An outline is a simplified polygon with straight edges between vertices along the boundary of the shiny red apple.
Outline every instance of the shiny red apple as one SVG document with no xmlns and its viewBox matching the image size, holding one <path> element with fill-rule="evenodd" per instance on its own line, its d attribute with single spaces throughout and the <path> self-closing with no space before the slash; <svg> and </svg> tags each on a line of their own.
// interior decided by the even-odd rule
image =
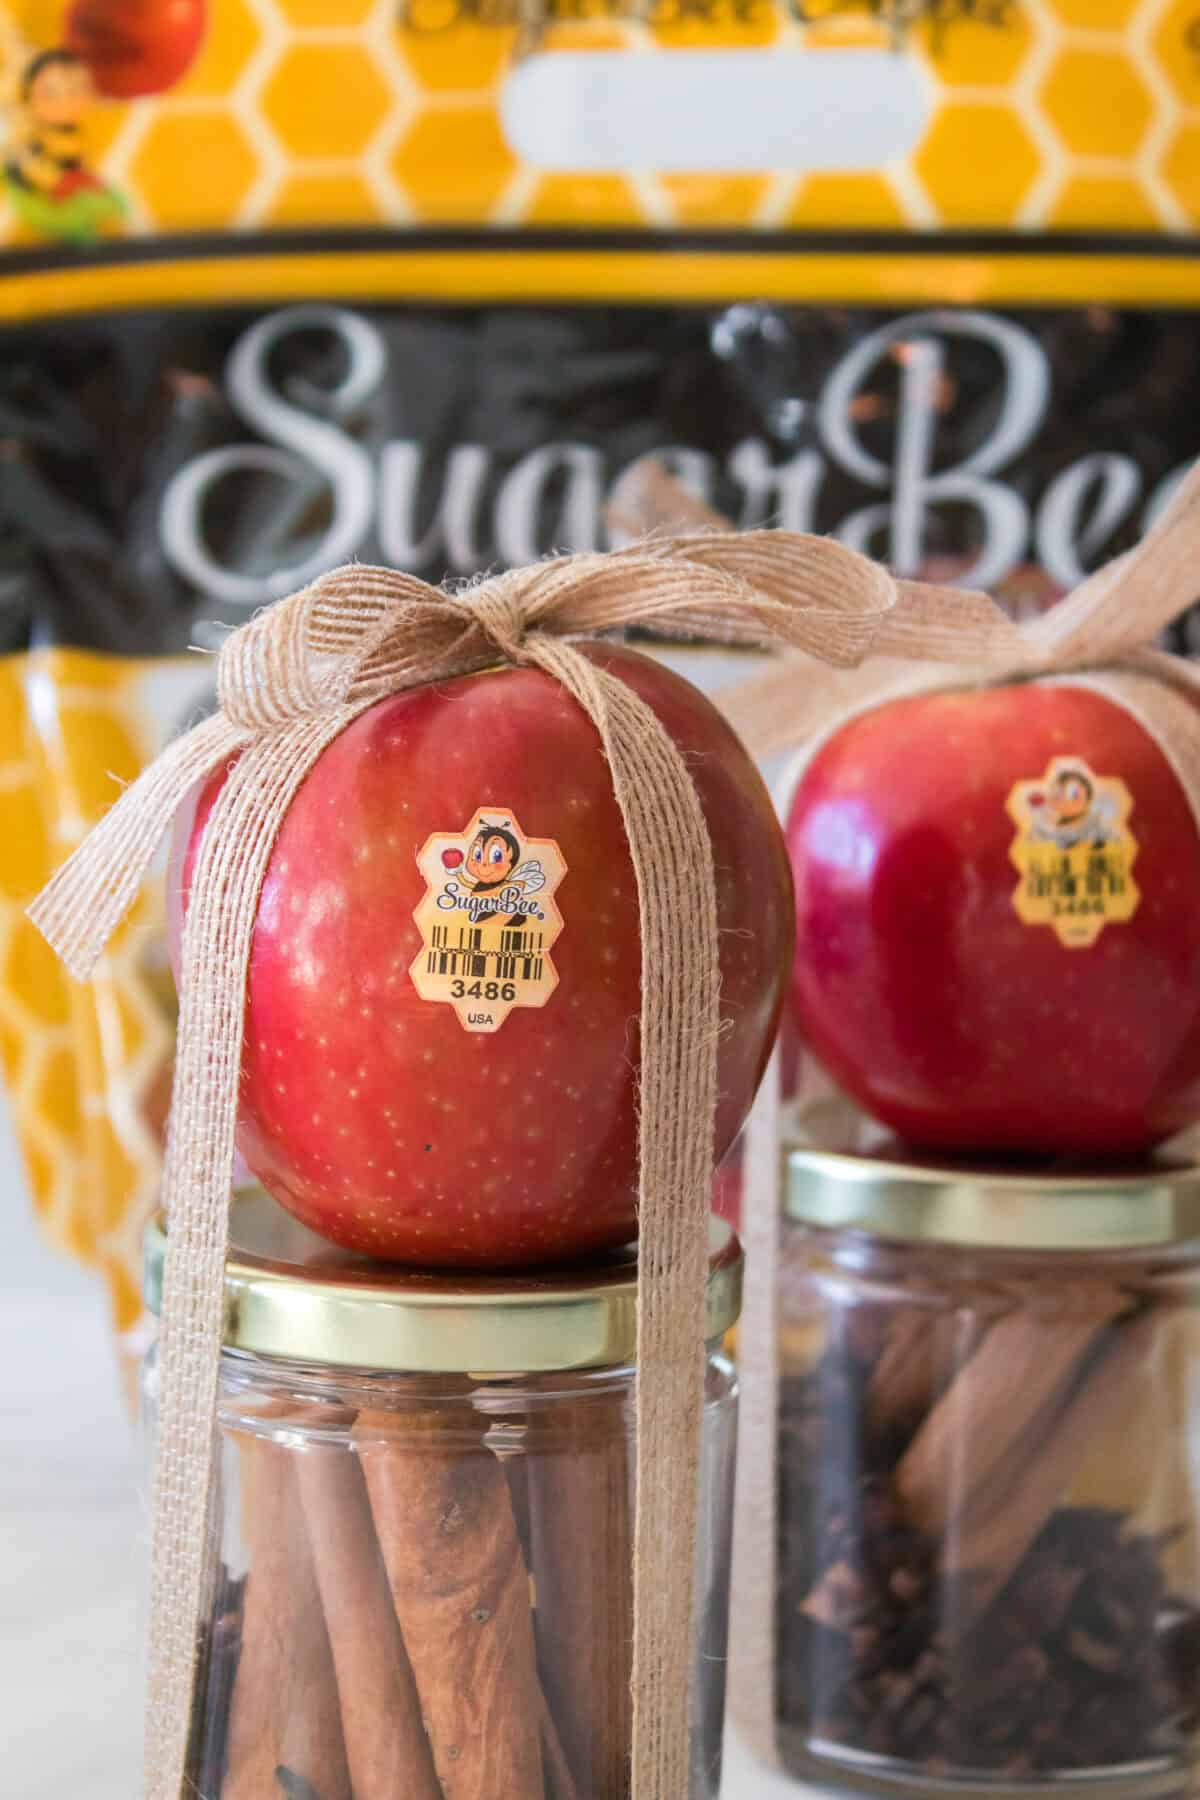
<svg viewBox="0 0 1200 1800">
<path fill-rule="evenodd" d="M 636 1079 L 639 1059 L 640 943 L 635 875 L 597 730 L 556 681 L 533 669 L 500 669 L 397 695 L 372 707 L 327 748 L 300 790 L 281 829 L 261 895 L 248 985 L 239 1145 L 251 1169 L 280 1202 L 318 1232 L 343 1245 L 400 1262 L 483 1266 L 553 1261 L 625 1243 L 636 1233 Z M 712 704 L 671 671 L 622 647 L 592 647 L 591 658 L 643 696 L 688 758 L 714 844 L 722 974 L 717 1155 L 729 1146 L 747 1110 L 774 1035 L 791 961 L 793 911 L 786 848 L 760 775 Z M 554 840 L 567 870 L 552 897 L 564 923 L 550 950 L 558 981 L 542 1006 L 515 1006 L 494 1031 L 467 1030 L 452 1005 L 420 997 L 409 968 L 425 944 L 412 914 L 427 894 L 417 856 L 439 835 L 463 833 L 481 808 L 498 828 L 513 820 L 527 839 Z M 171 890 L 185 897 L 198 844 L 224 773 L 207 783 L 193 817 L 177 834 Z M 505 870 L 512 860 L 499 828 L 481 846 Z M 667 862 L 679 857 L 679 844 L 666 837 L 654 853 Z M 429 854 L 440 883 L 448 877 L 436 842 Z"/>
<path fill-rule="evenodd" d="M 893 702 L 844 725 L 820 750 L 798 786 L 786 827 L 796 886 L 797 944 L 792 991 L 799 1027 L 825 1066 L 866 1109 L 913 1143 L 959 1150 L 1084 1154 L 1137 1152 L 1200 1119 L 1200 839 L 1183 791 L 1159 749 L 1120 706 L 1084 688 L 1022 684 Z M 1039 858 L 1058 854 L 1047 774 L 1056 758 L 1080 762 L 1099 779 L 1124 781 L 1132 801 L 1127 823 L 1136 847 L 1131 873 L 1140 897 L 1130 918 L 1105 923 L 1091 944 L 1065 944 L 1053 923 L 1023 921 L 1013 901 L 1022 876 L 1011 855 L 1019 830 L 1008 806 L 1016 784 L 1024 782 Z M 1104 885 L 1109 825 L 1100 813 L 1080 853 Z M 1055 882 L 1056 906 L 1089 905 L 1087 882 L 1071 900 Z"/>
<path fill-rule="evenodd" d="M 207 23 L 207 0 L 75 0 L 67 15 L 66 44 L 87 62 L 99 93 L 122 100 L 165 92 L 182 79 L 194 61 L 204 37 Z"/>
</svg>

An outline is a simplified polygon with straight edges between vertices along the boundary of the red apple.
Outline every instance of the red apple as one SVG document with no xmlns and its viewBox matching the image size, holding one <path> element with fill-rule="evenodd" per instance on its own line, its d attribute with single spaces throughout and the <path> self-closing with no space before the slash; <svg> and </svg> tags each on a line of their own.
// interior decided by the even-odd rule
<svg viewBox="0 0 1200 1800">
<path fill-rule="evenodd" d="M 207 20 L 207 0 L 74 0 L 67 17 L 66 43 L 88 63 L 98 92 L 109 97 L 123 100 L 167 91 L 183 78 L 194 61 L 204 37 Z"/>
<path fill-rule="evenodd" d="M 957 1149 L 1073 1154 L 1135 1152 L 1200 1119 L 1200 840 L 1182 789 L 1157 746 L 1119 706 L 1083 688 L 1023 684 L 891 702 L 843 726 L 819 752 L 796 791 L 787 826 L 795 882 L 798 931 L 793 993 L 798 1024 L 817 1055 L 860 1104 L 913 1143 Z M 1047 819 L 1049 764 L 1058 757 L 1080 760 L 1100 779 L 1120 778 L 1133 800 L 1127 823 L 1137 847 L 1132 873 L 1140 897 L 1131 918 L 1106 922 L 1090 945 L 1067 945 L 1053 924 L 1022 922 L 1013 900 L 1022 876 L 1011 856 L 1019 826 L 1006 808 L 1016 783 L 1023 782 L 1038 833 Z"/>
<path fill-rule="evenodd" d="M 635 875 L 596 728 L 556 682 L 537 670 L 500 669 L 401 694 L 376 704 L 328 747 L 296 796 L 277 841 L 261 896 L 248 985 L 239 1145 L 251 1169 L 279 1201 L 318 1232 L 346 1246 L 400 1262 L 476 1265 L 546 1262 L 626 1243 L 636 1234 L 636 1078 L 639 1058 L 640 946 Z M 786 849 L 762 779 L 712 703 L 664 667 L 623 648 L 602 646 L 587 653 L 646 699 L 688 758 L 713 841 L 723 973 L 716 1154 L 724 1154 L 747 1111 L 777 1024 L 791 958 L 793 908 Z M 494 1031 L 465 1030 L 452 1005 L 420 998 L 409 970 L 424 943 L 412 913 L 427 893 L 417 859 L 424 849 L 446 881 L 436 838 L 462 832 L 483 808 L 558 846 L 566 869 L 552 900 L 564 923 L 550 951 L 558 982 L 542 1006 L 515 1007 Z M 185 897 L 198 843 L 225 773 L 208 781 L 193 818 L 177 834 L 172 891 Z M 673 859 L 679 846 L 664 840 L 655 853 Z"/>
<path fill-rule="evenodd" d="M 743 1184 L 743 1160 L 741 1143 L 733 1147 L 715 1172 L 713 1187 L 713 1211 L 737 1230 L 741 1224 Z"/>
</svg>

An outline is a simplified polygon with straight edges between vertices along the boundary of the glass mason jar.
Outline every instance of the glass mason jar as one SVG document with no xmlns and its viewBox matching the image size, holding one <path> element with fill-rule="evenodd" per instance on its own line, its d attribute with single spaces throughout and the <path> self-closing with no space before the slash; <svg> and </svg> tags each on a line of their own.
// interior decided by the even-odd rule
<svg viewBox="0 0 1200 1800">
<path fill-rule="evenodd" d="M 799 1149 L 788 1153 L 780 1272 L 781 1344 L 778 1477 L 777 1750 L 807 1794 L 921 1796 L 966 1790 L 1005 1800 L 1068 1789 L 1074 1800 L 1140 1800 L 1196 1793 L 1200 1691 L 1200 1169 L 1168 1165 L 1090 1176 L 987 1171 Z"/>
<path fill-rule="evenodd" d="M 411 1273 L 351 1256 L 313 1237 L 258 1191 L 234 1200 L 219 1408 L 219 1551 L 188 1773 L 200 1800 L 435 1800 L 622 1800 L 630 1788 L 636 1265 L 632 1252 L 564 1272 L 471 1277 Z M 721 1343 L 740 1307 L 741 1251 L 732 1232 L 713 1221 L 695 1618 L 690 1800 L 714 1800 L 719 1787 L 727 1625 L 730 1517 L 737 1387 Z M 157 1310 L 165 1239 L 158 1225 L 148 1235 L 147 1297 Z M 153 1441 L 156 1376 L 152 1354 L 144 1380 L 148 1437 Z"/>
</svg>

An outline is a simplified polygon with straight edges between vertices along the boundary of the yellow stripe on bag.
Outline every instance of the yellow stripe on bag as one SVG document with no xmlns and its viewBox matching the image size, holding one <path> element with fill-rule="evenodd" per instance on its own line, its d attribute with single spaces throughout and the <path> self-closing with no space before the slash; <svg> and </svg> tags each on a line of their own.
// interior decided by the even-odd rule
<svg viewBox="0 0 1200 1800">
<path fill-rule="evenodd" d="M 738 299 L 807 303 L 1080 305 L 1098 303 L 1165 308 L 1200 303 L 1200 253 L 1084 253 L 1068 250 L 1010 255 L 949 250 L 905 253 L 794 250 L 532 249 L 495 246 L 491 248 L 280 252 L 112 263 L 0 274 L 0 319 L 13 321 L 159 305 L 183 308 L 259 304 L 313 297 L 363 301 L 399 299 L 442 303 L 601 301 L 718 303 Z"/>
</svg>

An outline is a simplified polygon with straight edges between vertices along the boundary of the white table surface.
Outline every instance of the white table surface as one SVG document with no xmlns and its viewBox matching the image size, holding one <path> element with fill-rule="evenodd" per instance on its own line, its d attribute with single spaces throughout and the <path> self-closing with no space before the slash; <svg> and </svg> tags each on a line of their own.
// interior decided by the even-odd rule
<svg viewBox="0 0 1200 1800">
<path fill-rule="evenodd" d="M 139 1787 L 140 1685 L 136 1598 L 144 1531 L 138 1497 L 138 1454 L 119 1394 L 100 1283 L 43 1247 L 32 1225 L 5 1120 L 0 1113 L 0 1367 L 0 1537 L 4 1572 L 0 1587 L 0 1793 L 8 1800 L 136 1800 Z M 797 1789 L 773 1778 L 730 1744 L 722 1800 L 798 1800 Z"/>
<path fill-rule="evenodd" d="M 136 1800 L 139 1689 L 134 1582 L 141 1528 L 136 1499 L 134 1443 L 118 1392 L 102 1286 L 85 1272 L 46 1250 L 35 1233 L 4 1120 L 0 1120 L 0 1367 L 0 1543 L 4 1552 L 0 1587 L 0 1740 L 4 1747 L 3 1793 L 27 1800 Z"/>
</svg>

